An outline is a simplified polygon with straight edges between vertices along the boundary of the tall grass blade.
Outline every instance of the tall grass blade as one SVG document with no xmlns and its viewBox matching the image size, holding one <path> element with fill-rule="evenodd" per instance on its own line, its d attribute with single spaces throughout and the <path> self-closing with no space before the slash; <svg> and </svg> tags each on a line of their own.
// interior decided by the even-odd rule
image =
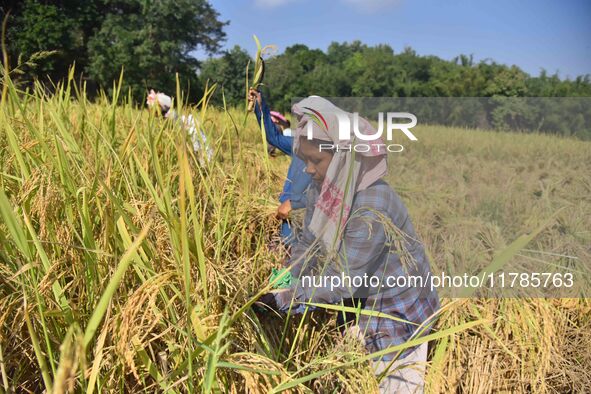
<svg viewBox="0 0 591 394">
<path fill-rule="evenodd" d="M 88 323 L 84 333 L 83 343 L 85 348 L 88 348 L 106 312 L 108 305 L 120 283 L 132 259 L 134 254 L 140 246 L 151 227 L 151 222 L 149 222 L 142 230 L 128 250 L 123 255 L 116 269 L 100 299 Z"/>
</svg>

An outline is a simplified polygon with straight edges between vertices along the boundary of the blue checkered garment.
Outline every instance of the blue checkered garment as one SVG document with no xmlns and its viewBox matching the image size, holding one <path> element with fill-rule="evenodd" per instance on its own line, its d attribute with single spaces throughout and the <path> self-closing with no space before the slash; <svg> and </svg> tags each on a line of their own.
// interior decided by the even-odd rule
<svg viewBox="0 0 591 394">
<path fill-rule="evenodd" d="M 338 258 L 332 259 L 323 258 L 323 249 L 308 228 L 319 192 L 319 186 L 313 183 L 308 191 L 304 225 L 292 247 L 292 254 L 289 263 L 293 275 L 300 278 L 304 275 L 313 275 L 314 280 L 337 275 L 361 276 L 365 274 L 382 278 L 415 275 L 427 280 L 431 273 L 428 259 L 423 246 L 416 234 L 404 204 L 396 192 L 384 180 L 379 180 L 365 190 L 357 192 L 353 200 L 350 217 L 346 224 Z M 358 298 L 365 299 L 365 309 L 376 311 L 408 321 L 407 323 L 381 317 L 359 315 L 358 324 L 364 336 L 367 350 L 372 353 L 406 342 L 414 334 L 427 335 L 433 323 L 433 315 L 440 307 L 438 294 L 427 285 L 421 286 L 408 285 L 404 287 L 387 286 L 384 279 L 381 286 L 367 287 L 342 286 L 337 288 L 310 286 L 305 287 L 300 279 L 294 292 L 295 301 L 337 304 L 343 299 Z M 412 258 L 405 257 L 398 249 L 402 243 Z M 382 360 L 391 360 L 399 352 L 394 352 L 383 356 Z M 417 347 L 405 349 L 398 357 L 402 358 Z M 399 229 L 397 239 L 392 236 L 392 225 Z M 325 265 L 319 261 L 331 261 Z M 420 323 L 425 324 L 418 330 Z"/>
</svg>

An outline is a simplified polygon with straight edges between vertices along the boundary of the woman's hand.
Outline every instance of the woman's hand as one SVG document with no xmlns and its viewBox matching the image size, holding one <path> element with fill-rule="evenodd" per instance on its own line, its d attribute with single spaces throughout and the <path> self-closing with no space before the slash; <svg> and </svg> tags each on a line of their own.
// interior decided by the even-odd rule
<svg viewBox="0 0 591 394">
<path fill-rule="evenodd" d="M 262 102 L 261 93 L 257 90 L 251 87 L 249 90 L 248 97 L 249 102 L 253 102 L 255 101 L 255 99 L 259 106 L 259 108 L 262 108 Z"/>
<path fill-rule="evenodd" d="M 293 297 L 293 289 L 289 288 L 279 289 L 273 290 L 261 296 L 255 303 L 258 308 L 262 310 L 268 310 L 277 313 L 285 313 L 289 308 L 291 304 Z"/>
<path fill-rule="evenodd" d="M 292 209 L 290 200 L 286 200 L 279 206 L 277 210 L 276 217 L 280 219 L 288 219 L 290 213 Z"/>
</svg>

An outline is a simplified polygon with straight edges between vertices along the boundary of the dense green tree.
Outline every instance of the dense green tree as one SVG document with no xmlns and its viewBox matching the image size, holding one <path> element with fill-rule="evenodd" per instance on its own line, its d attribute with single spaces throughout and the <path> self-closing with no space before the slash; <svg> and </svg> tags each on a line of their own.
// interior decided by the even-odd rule
<svg viewBox="0 0 591 394">
<path fill-rule="evenodd" d="M 56 52 L 37 63 L 35 68 L 27 70 L 29 76 L 43 79 L 48 77 L 55 80 L 62 78 L 67 73 L 69 66 L 75 62 L 82 67 L 86 64 L 88 59 L 86 49 L 89 37 L 93 34 L 100 20 L 96 1 L 78 1 L 74 0 L 48 1 L 26 0 L 22 2 L 10 1 L 0 7 L 0 16 L 4 17 L 7 12 L 11 12 L 8 26 L 7 37 L 8 51 L 14 67 L 20 58 L 29 58 L 38 52 L 49 51 Z"/>
<path fill-rule="evenodd" d="M 89 74 L 100 84 L 106 86 L 117 77 L 122 67 L 125 67 L 125 82 L 132 88 L 134 96 L 138 97 L 149 88 L 154 88 L 168 92 L 175 92 L 175 72 L 183 78 L 183 88 L 191 92 L 193 96 L 198 92 L 198 81 L 196 75 L 199 63 L 190 53 L 199 47 L 211 52 L 217 51 L 224 36 L 222 29 L 224 24 L 216 19 L 218 15 L 206 1 L 190 0 L 167 0 L 153 1 L 125 0 L 125 1 L 108 1 L 110 12 L 105 17 L 99 30 L 89 41 L 88 49 L 90 60 L 88 67 Z M 184 86 L 189 83 L 189 90 Z"/>
<path fill-rule="evenodd" d="M 246 76 L 246 68 L 250 61 L 250 55 L 243 49 L 238 46 L 234 46 L 230 51 L 224 51 L 221 57 L 209 59 L 203 62 L 200 74 L 201 83 L 217 83 L 219 87 L 213 99 L 213 103 L 222 104 L 222 99 L 221 92 L 226 98 L 227 105 L 236 105 L 243 104 L 246 96 L 245 84 Z"/>
<path fill-rule="evenodd" d="M 152 88 L 173 93 L 176 87 L 175 73 L 179 73 L 185 90 L 194 96 L 200 91 L 196 73 L 200 63 L 190 54 L 198 48 L 210 53 L 216 53 L 225 37 L 223 28 L 226 23 L 218 20 L 219 15 L 206 0 L 162 0 L 154 1 L 132 0 L 26 0 L 22 2 L 10 1 L 2 5 L 1 12 L 2 16 L 11 11 L 8 35 L 10 57 L 14 66 L 19 56 L 30 56 L 36 52 L 58 50 L 56 54 L 44 60 L 38 68 L 29 72 L 29 76 L 42 79 L 47 78 L 60 79 L 67 75 L 69 65 L 75 61 L 78 74 L 82 73 L 92 82 L 109 90 L 114 80 L 118 79 L 121 69 L 125 68 L 125 88 L 130 88 L 138 99 L 144 95 L 147 88 Z"/>
</svg>

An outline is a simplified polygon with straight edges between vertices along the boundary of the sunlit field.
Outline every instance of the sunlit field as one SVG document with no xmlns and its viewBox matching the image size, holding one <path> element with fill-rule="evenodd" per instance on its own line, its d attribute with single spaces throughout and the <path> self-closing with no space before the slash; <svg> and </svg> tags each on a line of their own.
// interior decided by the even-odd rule
<svg viewBox="0 0 591 394">
<path fill-rule="evenodd" d="M 280 249 L 268 247 L 278 238 L 277 199 L 290 160 L 285 156 L 267 158 L 256 119 L 243 108 L 213 108 L 204 100 L 197 106 L 176 109 L 199 119 L 215 153 L 213 161 L 201 161 L 181 127 L 133 104 L 125 94 L 116 90 L 113 98 L 88 102 L 72 84 L 47 97 L 41 89 L 26 93 L 10 88 L 0 106 L 0 392 L 13 392 L 253 392 L 375 393 L 378 385 L 364 348 L 351 337 L 341 337 L 336 329 L 334 311 L 315 312 L 289 318 L 256 314 L 251 307 L 257 295 L 269 290 L 268 275 L 285 258 Z M 591 263 L 591 143 L 548 135 L 522 134 L 425 126 L 415 128 L 418 142 L 406 143 L 404 152 L 389 154 L 389 182 L 405 201 L 418 234 L 426 244 L 434 272 L 460 265 L 485 268 L 518 238 L 537 230 L 531 241 L 511 254 L 513 261 L 563 262 L 565 258 Z M 591 307 L 590 299 L 442 299 L 443 310 L 431 338 L 426 393 L 583 393 L 591 387 Z"/>
</svg>

